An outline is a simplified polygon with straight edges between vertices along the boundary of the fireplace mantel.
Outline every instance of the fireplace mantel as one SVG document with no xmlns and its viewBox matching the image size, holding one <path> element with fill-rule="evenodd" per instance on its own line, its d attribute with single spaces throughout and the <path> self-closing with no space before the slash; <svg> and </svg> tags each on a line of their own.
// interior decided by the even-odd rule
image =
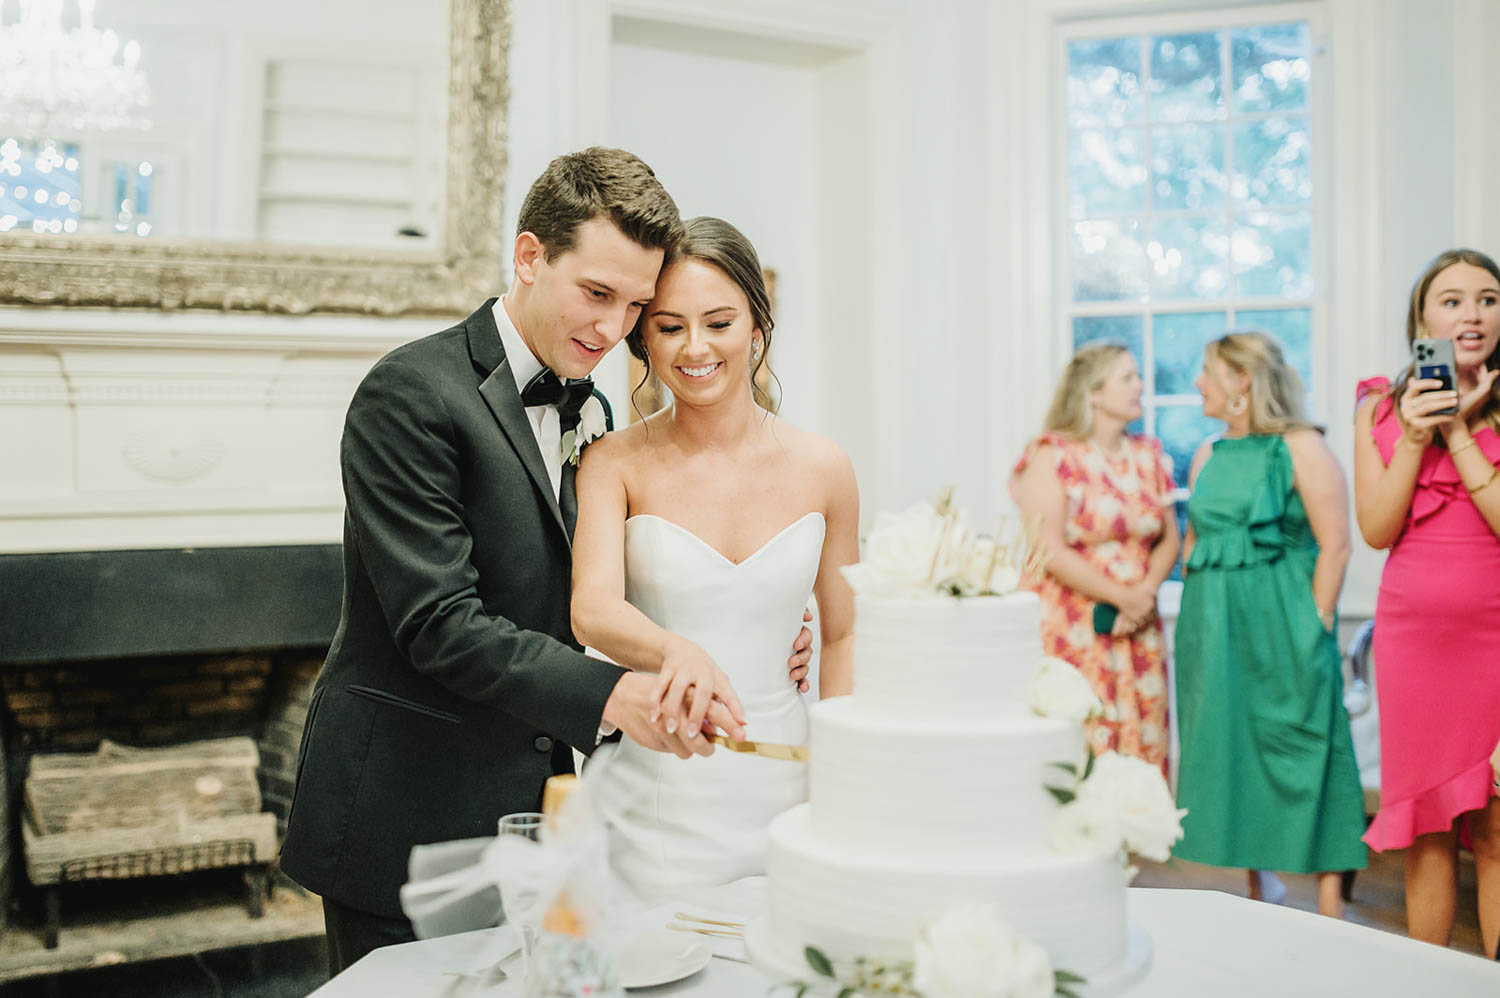
<svg viewBox="0 0 1500 998">
<path fill-rule="evenodd" d="M 0 315 L 0 554 L 339 543 L 342 507 L 337 452 L 344 414 L 355 385 L 379 356 L 402 343 L 442 328 L 443 319 L 408 320 L 5 308 Z"/>
</svg>

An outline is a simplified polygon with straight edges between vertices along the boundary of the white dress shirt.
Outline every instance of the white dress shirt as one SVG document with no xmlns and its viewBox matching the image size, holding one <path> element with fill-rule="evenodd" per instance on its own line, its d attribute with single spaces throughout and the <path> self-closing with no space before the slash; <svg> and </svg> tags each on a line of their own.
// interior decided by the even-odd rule
<svg viewBox="0 0 1500 998">
<path fill-rule="evenodd" d="M 562 466 L 560 418 L 556 406 L 552 405 L 526 406 L 525 411 L 545 466 L 555 499 L 560 499 L 560 487 Z M 519 395 L 529 382 L 544 366 L 535 356 L 515 328 L 505 307 L 505 299 L 501 296 L 491 308 Z"/>
</svg>

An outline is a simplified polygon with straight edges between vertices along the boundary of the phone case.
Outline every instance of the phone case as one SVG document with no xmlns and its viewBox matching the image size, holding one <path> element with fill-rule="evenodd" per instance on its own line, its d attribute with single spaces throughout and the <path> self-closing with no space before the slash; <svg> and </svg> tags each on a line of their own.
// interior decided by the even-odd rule
<svg viewBox="0 0 1500 998">
<path fill-rule="evenodd" d="M 1412 352 L 1414 373 L 1417 378 L 1439 380 L 1443 387 L 1432 390 L 1452 391 L 1455 385 L 1454 372 L 1456 365 L 1452 340 L 1429 338 L 1418 338 L 1412 342 Z M 1457 405 L 1445 409 L 1434 411 L 1434 415 L 1451 415 L 1457 412 Z"/>
<path fill-rule="evenodd" d="M 1093 610 L 1093 626 L 1096 633 L 1101 634 L 1108 634 L 1112 632 L 1118 615 L 1118 608 L 1113 605 L 1105 603 L 1097 603 Z"/>
</svg>

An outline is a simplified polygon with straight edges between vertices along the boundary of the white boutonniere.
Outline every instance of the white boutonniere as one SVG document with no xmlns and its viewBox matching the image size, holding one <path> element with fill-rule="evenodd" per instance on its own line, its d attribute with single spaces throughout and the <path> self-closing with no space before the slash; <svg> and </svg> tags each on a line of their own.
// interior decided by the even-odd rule
<svg viewBox="0 0 1500 998">
<path fill-rule="evenodd" d="M 606 433 L 607 425 L 604 407 L 598 398 L 592 396 L 585 401 L 579 413 L 579 424 L 562 436 L 561 449 L 568 463 L 574 465 L 579 462 L 583 450 L 589 443 Z"/>
</svg>

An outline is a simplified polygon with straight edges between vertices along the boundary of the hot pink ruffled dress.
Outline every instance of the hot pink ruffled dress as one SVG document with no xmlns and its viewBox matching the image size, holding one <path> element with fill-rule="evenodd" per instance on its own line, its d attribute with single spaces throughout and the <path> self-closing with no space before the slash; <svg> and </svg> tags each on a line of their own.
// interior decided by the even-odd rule
<svg viewBox="0 0 1500 998">
<path fill-rule="evenodd" d="M 1489 757 L 1500 737 L 1500 541 L 1475 507 L 1446 448 L 1431 445 L 1423 456 L 1407 521 L 1384 566 L 1376 609 L 1373 650 L 1380 715 L 1381 761 L 1381 809 L 1363 838 L 1375 850 L 1404 849 L 1419 835 L 1449 829 L 1457 816 L 1484 807 L 1494 791 Z M 1382 459 L 1388 464 L 1402 431 L 1389 396 L 1377 403 L 1373 434 Z M 1492 463 L 1500 463 L 1500 437 L 1486 427 L 1473 435 L 1478 447 Z M 1359 382 L 1358 399 L 1390 388 L 1386 378 L 1374 378 Z"/>
</svg>

